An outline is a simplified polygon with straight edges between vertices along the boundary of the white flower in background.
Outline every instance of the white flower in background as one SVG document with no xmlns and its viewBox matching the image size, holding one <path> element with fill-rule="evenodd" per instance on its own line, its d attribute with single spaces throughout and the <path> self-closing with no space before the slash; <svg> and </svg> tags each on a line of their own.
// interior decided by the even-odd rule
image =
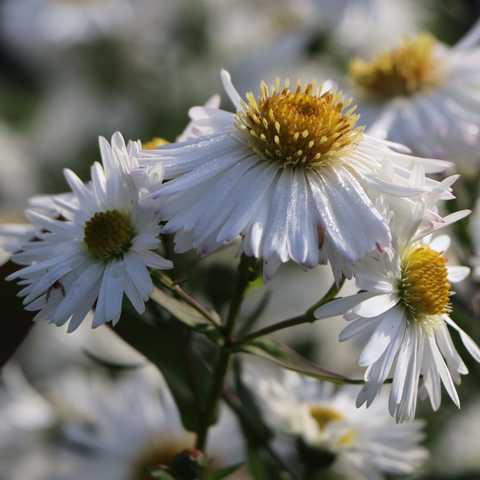
<svg viewBox="0 0 480 480">
<path fill-rule="evenodd" d="M 69 372 L 58 381 L 53 381 L 46 395 L 51 401 L 59 416 L 58 432 L 63 445 L 70 450 L 70 471 L 64 480 L 72 480 L 88 478 L 107 480 L 143 480 L 149 478 L 148 471 L 162 465 L 167 465 L 181 452 L 194 446 L 195 436 L 183 428 L 176 405 L 165 383 L 155 375 L 133 374 L 113 383 L 76 372 Z M 235 419 L 230 411 L 222 408 L 218 422 L 210 431 L 208 447 L 212 470 L 244 461 L 242 438 Z M 233 475 L 232 479 L 244 478 Z"/>
<path fill-rule="evenodd" d="M 4 23 L 3 27 L 7 33 L 9 40 L 25 48 L 25 50 L 38 48 L 39 45 L 52 47 L 57 46 L 64 47 L 72 44 L 92 41 L 93 39 L 119 31 L 124 24 L 133 17 L 133 9 L 130 0 L 27 0 L 20 2 L 9 0 L 2 6 Z"/>
<path fill-rule="evenodd" d="M 312 29 L 321 27 L 332 35 L 334 45 L 351 50 L 364 53 L 376 51 L 380 46 L 384 47 L 392 45 L 404 36 L 418 31 L 427 18 L 426 2 L 416 2 L 412 0 L 337 0 L 333 2 L 329 0 L 303 0 L 302 3 L 309 4 L 310 8 L 304 8 L 303 12 L 308 12 L 305 22 Z"/>
<path fill-rule="evenodd" d="M 280 381 L 272 378 L 251 379 L 259 398 L 259 403 L 267 421 L 280 438 L 290 443 L 290 452 L 298 443 L 299 438 L 310 450 L 310 458 L 322 458 L 322 452 L 329 453 L 334 459 L 332 467 L 335 472 L 356 479 L 382 479 L 384 474 L 410 474 L 427 458 L 427 451 L 419 445 L 423 437 L 422 430 L 422 423 L 417 421 L 402 425 L 395 425 L 380 401 L 373 409 L 355 409 L 355 398 L 359 389 L 355 387 L 344 387 L 335 392 L 333 385 L 309 378 L 302 377 L 292 372 L 284 372 L 284 376 Z"/>
<path fill-rule="evenodd" d="M 46 439 L 55 422 L 55 416 L 49 403 L 43 396 L 28 383 L 17 365 L 12 362 L 2 370 L 0 389 L 0 415 L 2 419 L 0 427 L 0 479 L 19 480 L 30 478 L 50 480 L 53 469 L 51 465 L 52 460 L 50 448 L 46 444 Z"/>
<path fill-rule="evenodd" d="M 449 333 L 448 326 L 459 332 L 464 345 L 475 360 L 480 361 L 480 349 L 474 342 L 450 317 L 451 306 L 452 284 L 463 280 L 469 274 L 469 267 L 449 266 L 444 254 L 450 243 L 448 235 L 440 235 L 432 240 L 430 233 L 439 226 L 435 225 L 430 228 L 422 223 L 425 211 L 419 205 L 416 210 L 411 209 L 402 216 L 397 210 L 392 217 L 393 248 L 380 255 L 372 255 L 357 264 L 355 276 L 358 288 L 363 291 L 356 295 L 331 301 L 314 313 L 318 319 L 344 313 L 349 324 L 340 335 L 341 342 L 357 336 L 363 346 L 359 359 L 359 365 L 367 368 L 365 375 L 366 384 L 362 389 L 356 402 L 359 406 L 366 402 L 369 407 L 392 371 L 393 383 L 390 394 L 389 410 L 398 422 L 414 418 L 418 394 L 423 398 L 429 397 L 433 409 L 438 410 L 441 401 L 442 382 L 454 403 L 459 407 L 459 398 L 454 385 L 468 370 L 456 350 Z M 442 226 L 464 217 L 469 211 L 463 211 L 444 217 Z"/>
<path fill-rule="evenodd" d="M 480 49 L 472 46 L 473 40 L 459 43 L 453 48 L 443 44 L 430 35 L 425 34 L 406 39 L 397 47 L 376 56 L 370 61 L 355 59 L 350 66 L 350 76 L 356 91 L 361 114 L 371 134 L 388 137 L 390 140 L 404 144 L 420 155 L 444 158 L 455 158 L 457 162 L 474 161 L 480 159 L 478 152 L 480 141 L 478 124 L 480 120 L 480 97 L 478 90 L 480 83 L 480 70 L 477 65 L 480 58 Z"/>
<path fill-rule="evenodd" d="M 133 143 L 127 148 L 121 135 L 117 132 L 112 138 L 112 145 L 100 137 L 100 146 L 103 166 L 96 162 L 91 168 L 92 180 L 90 185 L 85 185 L 71 170 L 65 170 L 65 176 L 73 194 L 73 201 L 57 200 L 64 213 L 64 218 L 56 219 L 35 210 L 25 212 L 36 229 L 38 239 L 23 245 L 22 251 L 13 257 L 14 261 L 26 266 L 10 276 L 9 279 L 20 278 L 24 288 L 21 292 L 27 309 L 40 311 L 35 318 L 59 325 L 69 322 L 68 330 L 73 332 L 77 328 L 90 310 L 95 305 L 93 327 L 109 322 L 116 323 L 120 317 L 124 293 L 139 313 L 144 311 L 146 301 L 153 289 L 153 284 L 147 267 L 164 269 L 172 267 L 171 261 L 164 259 L 154 252 L 160 245 L 158 221 L 152 210 L 140 204 L 140 195 L 138 186 L 128 172 L 138 164 L 132 154 L 137 146 Z"/>
<path fill-rule="evenodd" d="M 4 224 L 0 226 L 0 265 L 4 264 L 10 259 L 12 255 L 20 250 L 23 244 L 27 242 L 35 236 L 33 226 L 26 224 Z"/>
<path fill-rule="evenodd" d="M 454 477 L 461 478 L 462 474 L 470 473 L 470 478 L 476 478 L 480 469 L 480 459 L 478 449 L 478 445 L 480 426 L 480 402 L 478 396 L 470 401 L 466 407 L 462 408 L 462 411 L 457 414 L 449 416 L 444 416 L 445 422 L 442 428 L 436 436 L 432 454 L 432 471 L 444 475 L 447 473 Z M 473 474 L 477 471 L 477 475 Z"/>
<path fill-rule="evenodd" d="M 405 184 L 412 167 L 420 163 L 428 172 L 439 172 L 450 166 L 448 162 L 413 157 L 394 151 L 402 147 L 364 135 L 362 127 L 356 126 L 358 116 L 354 114 L 354 108 L 336 92 L 322 90 L 311 84 L 291 90 L 279 81 L 272 87 L 262 84 L 260 98 L 247 93 L 247 100 L 243 101 L 233 86 L 227 72 L 222 72 L 225 89 L 237 109 L 235 114 L 211 108 L 196 107 L 191 110 L 197 118 L 196 125 L 203 135 L 189 141 L 162 146 L 158 149 L 144 151 L 142 161 L 145 166 L 160 164 L 165 168 L 166 183 L 153 194 L 153 198 L 159 200 L 159 214 L 166 222 L 163 232 L 176 234 L 176 249 L 181 252 L 193 247 L 206 254 L 241 235 L 243 253 L 264 260 L 264 274 L 268 279 L 281 263 L 291 260 L 309 268 L 329 260 L 336 277 L 351 275 L 351 265 L 375 249 L 382 249 L 390 244 L 390 232 L 386 221 L 372 203 L 369 192 L 376 190 L 401 197 L 420 195 L 438 184 L 432 180 L 419 188 L 412 188 Z M 385 178 L 385 165 L 390 165 L 391 178 Z"/>
</svg>

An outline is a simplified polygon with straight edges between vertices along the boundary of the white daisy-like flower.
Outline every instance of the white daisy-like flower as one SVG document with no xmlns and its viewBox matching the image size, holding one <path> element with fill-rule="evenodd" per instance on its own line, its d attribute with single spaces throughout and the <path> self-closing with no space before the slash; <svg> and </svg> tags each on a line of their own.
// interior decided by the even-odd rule
<svg viewBox="0 0 480 480">
<path fill-rule="evenodd" d="M 416 211 L 411 209 L 402 216 L 397 210 L 392 217 L 394 237 L 393 247 L 380 255 L 373 255 L 357 264 L 356 281 L 361 292 L 352 296 L 334 300 L 315 312 L 316 318 L 325 318 L 333 315 L 344 314 L 349 324 L 340 334 L 341 342 L 357 337 L 363 346 L 359 359 L 359 366 L 366 367 L 365 384 L 356 400 L 359 406 L 366 402 L 369 407 L 392 371 L 393 382 L 390 394 L 389 411 L 399 423 L 415 417 L 418 393 L 423 398 L 429 397 L 433 409 L 438 410 L 441 401 L 442 382 L 453 402 L 459 407 L 459 399 L 454 383 L 460 383 L 460 376 L 469 373 L 455 348 L 448 327 L 458 331 L 465 347 L 476 361 L 480 361 L 480 348 L 450 317 L 451 306 L 452 284 L 463 280 L 469 274 L 469 268 L 460 266 L 448 266 L 445 253 L 451 241 L 447 235 L 440 235 L 432 240 L 430 233 L 440 225 L 429 227 L 422 223 L 424 210 L 419 206 Z M 456 221 L 470 212 L 466 211 L 453 214 L 443 219 L 443 225 Z"/>
<path fill-rule="evenodd" d="M 380 54 L 368 61 L 354 59 L 350 66 L 350 77 L 356 90 L 361 114 L 371 134 L 388 137 L 390 140 L 404 144 L 420 155 L 465 160 L 479 159 L 478 148 L 480 144 L 479 124 L 480 118 L 480 96 L 478 92 L 480 81 L 480 70 L 478 66 L 480 51 L 471 37 L 453 47 L 446 46 L 429 34 L 421 34 L 415 37 L 408 38 L 395 48 Z"/>
<path fill-rule="evenodd" d="M 72 191 L 73 199 L 55 199 L 55 204 L 60 205 L 63 212 L 63 218 L 58 219 L 34 210 L 27 210 L 26 214 L 36 229 L 36 239 L 23 245 L 22 251 L 13 257 L 14 261 L 26 266 L 10 276 L 9 279 L 20 279 L 25 286 L 21 292 L 27 309 L 34 311 L 39 310 L 35 319 L 59 325 L 69 322 L 68 330 L 73 332 L 77 328 L 90 310 L 95 305 L 93 327 L 109 322 L 116 323 L 120 317 L 124 293 L 139 313 L 144 311 L 145 303 L 154 288 L 148 268 L 165 269 L 173 267 L 171 263 L 154 252 L 160 246 L 158 221 L 152 210 L 140 202 L 142 194 L 139 185 L 145 187 L 146 183 L 138 177 L 131 177 L 128 172 L 137 165 L 134 155 L 136 144 L 131 144 L 127 147 L 121 135 L 117 133 L 112 136 L 112 145 L 100 137 L 100 146 L 103 166 L 96 162 L 91 168 L 92 182 L 86 186 L 71 170 L 65 170 L 65 177 Z"/>
<path fill-rule="evenodd" d="M 416 421 L 408 424 L 396 425 L 379 401 L 373 409 L 355 409 L 355 398 L 359 389 L 355 387 L 344 387 L 335 392 L 332 384 L 328 384 L 290 372 L 284 372 L 284 376 L 279 380 L 271 378 L 264 378 L 255 381 L 255 389 L 258 393 L 261 406 L 267 421 L 278 436 L 277 447 L 287 452 L 296 448 L 301 454 L 308 451 L 308 457 L 312 463 L 318 462 L 317 467 L 331 467 L 336 473 L 357 479 L 382 479 L 384 474 L 410 474 L 427 458 L 427 451 L 419 445 L 422 438 L 422 422 Z"/>
<path fill-rule="evenodd" d="M 197 118 L 196 127 L 204 134 L 188 141 L 166 145 L 143 153 L 142 162 L 145 166 L 160 164 L 164 167 L 167 181 L 152 196 L 159 201 L 159 214 L 166 222 L 164 233 L 176 233 L 176 249 L 181 252 L 193 247 L 206 254 L 238 237 L 242 237 L 241 249 L 246 255 L 264 259 L 264 274 L 268 279 L 281 263 L 290 260 L 309 268 L 329 260 L 338 279 L 341 275 L 351 276 L 351 265 L 375 249 L 382 249 L 391 243 L 390 231 L 386 221 L 375 207 L 370 197 L 375 190 L 402 197 L 409 196 L 415 197 L 437 185 L 433 180 L 419 188 L 412 188 L 405 184 L 408 173 L 416 164 L 421 164 L 429 172 L 438 172 L 449 166 L 448 162 L 413 157 L 396 151 L 402 147 L 364 134 L 350 101 L 345 101 L 339 93 L 323 90 L 311 84 L 291 90 L 279 81 L 271 88 L 263 83 L 259 99 L 248 93 L 246 102 L 242 99 L 232 84 L 228 72 L 222 71 L 222 78 L 225 89 L 237 110 L 235 114 L 211 108 L 195 107 L 190 112 Z M 384 178 L 386 164 L 391 165 L 391 178 Z"/>
<path fill-rule="evenodd" d="M 163 379 L 136 373 L 113 383 L 73 371 L 69 372 L 58 381 L 53 381 L 46 393 L 59 415 L 57 431 L 60 435 L 59 441 L 72 451 L 69 456 L 70 471 L 67 480 L 90 478 L 106 480 L 142 480 L 150 478 L 149 471 L 170 464 L 177 455 L 186 450 L 193 449 L 196 436 L 183 428 L 176 405 Z M 237 423 L 231 411 L 222 408 L 217 425 L 212 427 L 208 445 L 208 455 L 211 460 L 209 470 L 214 470 L 242 462 L 244 458 L 241 434 Z M 246 478 L 237 474 L 233 479 Z"/>
</svg>

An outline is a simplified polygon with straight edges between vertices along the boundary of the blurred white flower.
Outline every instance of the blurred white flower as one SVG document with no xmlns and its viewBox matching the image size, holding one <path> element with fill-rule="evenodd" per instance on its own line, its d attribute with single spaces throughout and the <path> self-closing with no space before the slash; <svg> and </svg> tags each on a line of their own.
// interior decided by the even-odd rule
<svg viewBox="0 0 480 480">
<path fill-rule="evenodd" d="M 430 189 L 436 182 L 427 183 L 419 188 L 408 187 L 404 177 L 414 165 L 420 164 L 430 172 L 441 171 L 451 164 L 445 162 L 408 156 L 394 150 L 402 147 L 363 134 L 362 127 L 356 127 L 357 118 L 352 107 L 338 93 L 322 90 L 311 84 L 291 91 L 278 80 L 272 89 L 263 83 L 259 99 L 248 93 L 246 102 L 242 99 L 232 84 L 228 72 L 221 73 L 225 89 L 237 110 L 236 114 L 210 108 L 195 107 L 191 111 L 197 118 L 196 124 L 203 135 L 190 141 L 166 145 L 143 153 L 143 165 L 161 164 L 169 181 L 153 193 L 153 198 L 161 200 L 158 212 L 167 222 L 163 232 L 176 234 L 176 246 L 178 253 L 194 247 L 205 255 L 240 235 L 243 239 L 241 249 L 245 254 L 264 259 L 264 276 L 269 279 L 280 264 L 291 260 L 310 268 L 329 260 L 337 280 L 342 275 L 351 276 L 351 264 L 375 249 L 382 249 L 390 244 L 390 232 L 385 220 L 375 207 L 366 190 L 370 189 L 402 197 L 415 196 Z M 386 165 L 391 165 L 389 178 L 385 177 Z"/>
<path fill-rule="evenodd" d="M 3 27 L 10 41 L 25 49 L 49 48 L 54 47 L 64 48 L 72 44 L 92 41 L 95 38 L 111 34 L 114 30 L 118 30 L 131 18 L 133 11 L 131 0 L 25 0 L 21 2 L 13 0 L 7 0 L 4 4 L 2 9 Z"/>
<path fill-rule="evenodd" d="M 428 227 L 422 224 L 424 217 L 424 208 L 419 206 L 401 215 L 397 210 L 392 217 L 393 246 L 382 254 L 372 255 L 357 264 L 355 275 L 358 287 L 363 292 L 330 302 L 315 312 L 316 318 L 323 318 L 344 313 L 349 324 L 340 335 L 341 342 L 358 336 L 364 346 L 359 358 L 359 365 L 367 368 L 365 375 L 366 384 L 362 389 L 356 402 L 359 406 L 366 402 L 368 407 L 373 401 L 392 370 L 393 384 L 390 395 L 389 410 L 398 422 L 414 418 L 419 390 L 422 398 L 429 397 L 433 409 L 437 411 L 441 402 L 441 382 L 458 407 L 459 399 L 454 384 L 460 382 L 460 376 L 469 372 L 457 352 L 448 331 L 448 326 L 458 331 L 467 351 L 480 362 L 480 349 L 474 342 L 450 317 L 450 297 L 453 293 L 451 284 L 462 281 L 469 273 L 469 267 L 449 266 L 444 254 L 450 243 L 448 235 L 441 235 L 432 240 L 430 233 L 440 225 Z M 470 212 L 466 211 L 453 214 L 444 218 L 441 227 L 456 221 Z"/>
<path fill-rule="evenodd" d="M 35 188 L 35 179 L 31 172 L 31 163 L 29 158 L 28 143 L 23 139 L 21 135 L 14 131 L 1 121 L 0 124 L 0 147 L 2 150 L 3 159 L 0 163 L 0 200 L 2 203 L 2 209 L 13 208 L 17 208 L 18 202 L 23 202 L 31 195 Z"/>
<path fill-rule="evenodd" d="M 64 480 L 72 480 L 88 478 L 107 480 L 142 480 L 148 477 L 148 471 L 162 465 L 168 465 L 176 455 L 194 446 L 195 436 L 183 428 L 176 405 L 165 383 L 157 374 L 147 375 L 143 372 L 136 372 L 114 383 L 71 371 L 52 383 L 46 394 L 54 406 L 59 416 L 58 432 L 65 448 L 69 450 L 70 471 Z M 230 411 L 223 409 L 220 414 L 219 422 L 211 429 L 208 448 L 212 468 L 220 468 L 240 462 L 244 459 L 241 435 L 237 423 Z"/>
<path fill-rule="evenodd" d="M 427 13 L 426 2 L 416 2 L 412 0 L 337 0 L 333 2 L 329 0 L 301 0 L 310 8 L 304 8 L 300 11 L 308 12 L 304 22 L 312 29 L 319 28 L 331 34 L 335 45 L 359 53 L 370 53 L 392 45 L 406 35 L 416 33 L 425 22 L 428 17 Z"/>
<path fill-rule="evenodd" d="M 74 200 L 55 200 L 64 209 L 65 218 L 56 219 L 35 210 L 27 210 L 27 215 L 36 228 L 36 239 L 22 246 L 22 250 L 13 257 L 14 261 L 26 266 L 10 276 L 9 280 L 20 278 L 24 287 L 21 292 L 27 309 L 34 311 L 40 310 L 36 317 L 59 326 L 69 322 L 68 331 L 75 331 L 95 303 L 94 327 L 110 322 L 116 323 L 120 318 L 124 293 L 139 313 L 144 311 L 146 301 L 153 289 L 153 284 L 147 267 L 164 269 L 173 267 L 171 263 L 154 252 L 160 245 L 158 221 L 152 210 L 141 205 L 138 187 L 129 173 L 137 163 L 134 155 L 137 145 L 131 142 L 127 148 L 121 135 L 117 133 L 112 138 L 112 146 L 102 136 L 99 141 L 103 166 L 96 162 L 91 168 L 92 182 L 88 187 L 70 170 L 65 170 L 65 177 L 74 195 Z"/>
<path fill-rule="evenodd" d="M 434 445 L 432 453 L 432 470 L 444 474 L 459 475 L 471 472 L 471 478 L 475 478 L 474 472 L 480 472 L 480 461 L 478 445 L 478 433 L 480 430 L 480 406 L 479 397 L 475 398 L 455 416 L 445 416 L 446 423 L 437 436 Z"/>
<path fill-rule="evenodd" d="M 322 452 L 329 454 L 333 457 L 333 468 L 336 473 L 345 475 L 349 478 L 362 479 L 383 478 L 383 474 L 410 474 L 423 463 L 427 456 L 426 450 L 418 445 L 422 438 L 422 423 L 417 421 L 402 425 L 396 425 L 385 410 L 386 398 L 371 409 L 355 409 L 355 398 L 359 389 L 355 387 L 344 387 L 335 392 L 333 385 L 324 383 L 289 372 L 285 372 L 281 380 L 270 378 L 251 379 L 252 385 L 259 398 L 259 403 L 267 421 L 280 438 L 279 448 L 292 450 L 299 445 L 298 438 L 310 451 L 310 457 L 321 462 Z"/>
<path fill-rule="evenodd" d="M 425 34 L 405 40 L 398 46 L 367 61 L 356 59 L 350 64 L 350 76 L 357 93 L 361 115 L 371 134 L 383 136 L 406 145 L 419 155 L 454 159 L 465 168 L 479 159 L 480 134 L 478 124 L 480 120 L 480 97 L 478 93 L 480 82 L 480 71 L 477 66 L 480 58 L 480 49 L 469 44 L 459 44 L 452 48 L 442 44 L 430 35 Z"/>
<path fill-rule="evenodd" d="M 11 480 L 21 480 L 26 478 L 49 479 L 53 469 L 50 463 L 52 459 L 51 452 L 46 443 L 48 433 L 55 423 L 55 416 L 49 403 L 43 396 L 28 383 L 17 365 L 10 363 L 2 372 L 0 388 L 0 415 L 2 419 L 0 427 L 0 478 Z"/>
</svg>

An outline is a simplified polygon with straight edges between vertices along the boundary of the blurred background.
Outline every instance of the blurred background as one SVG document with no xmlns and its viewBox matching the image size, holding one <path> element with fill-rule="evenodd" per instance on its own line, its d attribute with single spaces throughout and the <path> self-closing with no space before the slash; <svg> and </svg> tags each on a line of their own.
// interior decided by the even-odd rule
<svg viewBox="0 0 480 480">
<path fill-rule="evenodd" d="M 62 169 L 69 166 L 86 179 L 91 162 L 99 159 L 97 141 L 99 134 L 108 138 L 117 129 L 127 138 L 145 141 L 157 136 L 173 141 L 188 123 L 188 109 L 221 91 L 219 69 L 228 68 L 239 91 L 257 90 L 260 80 L 272 81 L 276 76 L 307 81 L 331 79 L 348 89 L 344 74 L 352 56 L 369 56 L 410 34 L 429 30 L 446 44 L 454 44 L 480 16 L 480 1 L 466 0 L 37 0 L 0 0 L 0 221 L 20 221 L 28 198 L 33 194 L 65 191 Z M 67 335 L 64 330 L 38 323 L 10 362 L 0 399 L 0 445 L 0 480 L 57 478 L 49 469 L 50 453 L 44 449 L 45 435 L 22 437 L 11 447 L 12 432 L 51 429 L 51 410 L 37 394 L 46 385 L 51 385 L 71 369 L 111 380 L 114 363 L 134 365 L 141 361 L 106 328 L 92 332 L 87 325 L 73 335 Z M 480 368 L 472 363 L 462 388 L 463 408 L 458 413 L 445 397 L 441 412 L 426 417 L 431 461 L 416 478 L 480 480 Z M 243 311 L 245 318 L 259 307 L 265 308 L 262 320 L 266 323 L 298 314 L 320 297 L 332 282 L 327 270 L 321 267 L 307 273 L 289 265 L 283 267 L 270 285 L 253 291 Z M 351 345 L 339 344 L 335 340 L 344 323 L 340 320 L 310 328 L 291 330 L 286 338 L 292 346 L 328 368 L 347 374 L 358 375 Z M 221 311 L 230 293 L 234 274 L 233 247 L 201 261 L 190 287 Z M 15 300 L 13 288 L 2 285 L 2 331 L 8 331 L 13 323 L 28 320 Z M 106 361 L 103 366 L 91 356 L 93 351 Z M 99 473 L 84 478 L 111 478 Z M 225 97 L 221 106 L 232 109 Z"/>
</svg>

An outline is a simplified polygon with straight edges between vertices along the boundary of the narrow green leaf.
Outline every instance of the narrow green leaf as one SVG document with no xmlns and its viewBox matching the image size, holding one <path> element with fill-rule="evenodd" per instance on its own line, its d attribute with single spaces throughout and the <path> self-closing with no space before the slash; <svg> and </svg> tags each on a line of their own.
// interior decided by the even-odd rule
<svg viewBox="0 0 480 480">
<path fill-rule="evenodd" d="M 362 384 L 365 382 L 360 379 L 352 379 L 337 373 L 322 368 L 302 356 L 287 346 L 269 339 L 259 339 L 241 347 L 242 352 L 247 353 L 269 360 L 286 369 L 294 371 L 304 375 L 316 378 L 320 380 L 326 381 L 338 384 Z"/>
<path fill-rule="evenodd" d="M 196 326 L 207 324 L 206 318 L 199 312 L 189 305 L 182 301 L 177 299 L 161 290 L 162 289 L 155 288 L 150 298 L 159 305 L 165 309 L 176 318 L 191 327 L 198 327 Z"/>
<path fill-rule="evenodd" d="M 243 463 L 239 463 L 222 469 L 217 471 L 213 474 L 209 475 L 207 480 L 221 480 L 227 477 L 232 474 L 238 470 L 244 465 Z"/>
</svg>

